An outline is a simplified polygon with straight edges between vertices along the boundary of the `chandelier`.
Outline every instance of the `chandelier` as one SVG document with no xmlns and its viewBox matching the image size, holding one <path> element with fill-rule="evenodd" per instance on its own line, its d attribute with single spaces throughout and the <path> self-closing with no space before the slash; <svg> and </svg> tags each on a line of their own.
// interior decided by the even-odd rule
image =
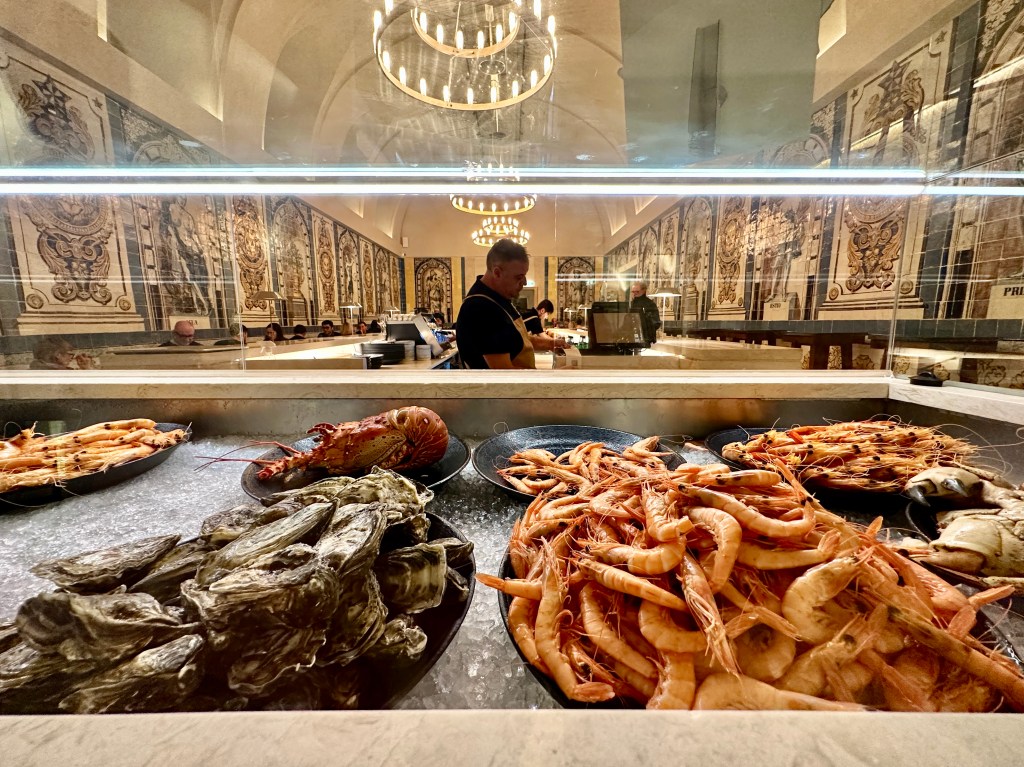
<svg viewBox="0 0 1024 767">
<path fill-rule="evenodd" d="M 453 207 L 462 212 L 492 216 L 498 214 L 523 213 L 530 210 L 536 205 L 537 196 L 531 193 L 507 194 L 489 193 L 482 189 L 449 195 Z M 511 183 L 519 181 L 519 174 L 513 167 L 500 164 L 496 169 L 491 162 L 485 167 L 479 163 L 470 163 L 467 168 L 467 180 L 473 182 L 502 182 Z"/>
<path fill-rule="evenodd" d="M 518 219 L 502 215 L 483 219 L 480 229 L 475 230 L 471 233 L 471 237 L 476 246 L 491 247 L 500 239 L 508 239 L 524 246 L 530 239 L 529 231 L 520 229 Z"/>
<path fill-rule="evenodd" d="M 373 44 L 376 60 L 389 81 L 409 96 L 434 106 L 463 110 L 492 110 L 522 102 L 542 88 L 550 77 L 556 55 L 555 18 L 551 15 L 544 16 L 541 0 L 516 0 L 494 3 L 475 0 L 437 0 L 427 3 L 420 0 L 384 0 L 383 9 L 373 11 Z"/>
</svg>

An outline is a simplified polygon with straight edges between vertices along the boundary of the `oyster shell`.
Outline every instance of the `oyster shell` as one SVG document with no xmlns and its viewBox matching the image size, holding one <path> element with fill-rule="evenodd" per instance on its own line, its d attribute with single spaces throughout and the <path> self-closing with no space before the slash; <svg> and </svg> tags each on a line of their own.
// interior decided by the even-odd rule
<svg viewBox="0 0 1024 767">
<path fill-rule="evenodd" d="M 0 653 L 5 652 L 17 644 L 21 641 L 15 624 L 12 620 L 12 622 L 0 624 Z"/>
<path fill-rule="evenodd" d="M 276 504 L 268 508 L 256 503 L 249 503 L 240 505 L 224 511 L 218 512 L 206 518 L 201 524 L 200 537 L 216 545 L 223 545 L 256 528 L 290 515 L 301 508 L 301 504 Z"/>
<path fill-rule="evenodd" d="M 207 585 L 263 555 L 294 543 L 309 535 L 326 522 L 335 507 L 330 503 L 314 503 L 291 515 L 264 525 L 242 535 L 219 550 L 208 555 L 196 573 L 196 580 L 200 586 Z"/>
<path fill-rule="evenodd" d="M 310 667 L 316 662 L 317 653 L 325 641 L 325 625 L 317 628 L 293 629 L 288 627 L 261 633 L 259 642 L 249 643 L 244 651 L 230 666 L 227 676 L 228 686 L 242 695 L 254 698 L 264 697 L 289 682 L 289 672 Z"/>
<path fill-rule="evenodd" d="M 181 543 L 151 565 L 143 577 L 131 585 L 130 591 L 147 593 L 162 602 L 167 602 L 180 597 L 180 584 L 194 575 L 203 559 L 216 548 L 206 540 L 197 540 Z"/>
<path fill-rule="evenodd" d="M 316 545 L 317 552 L 322 562 L 342 575 L 359 570 L 368 570 L 378 555 L 386 524 L 382 503 L 348 504 L 337 509 L 334 513 L 328 528 Z"/>
<path fill-rule="evenodd" d="M 378 640 L 384 630 L 387 609 L 382 601 L 380 589 L 376 577 L 368 569 L 365 573 L 353 574 L 345 581 L 337 609 L 332 618 L 324 649 L 318 657 L 318 664 L 323 665 L 334 664 L 346 665 L 357 658 Z"/>
<path fill-rule="evenodd" d="M 94 662 L 70 662 L 59 654 L 42 653 L 22 642 L 0 654 L 0 714 L 28 714 L 51 713 L 58 711 L 59 701 L 75 688 L 78 682 L 93 674 L 104 666 Z"/>
<path fill-rule="evenodd" d="M 399 615 L 394 619 L 387 622 L 383 633 L 377 641 L 368 651 L 365 657 L 374 660 L 386 660 L 391 662 L 406 663 L 417 660 L 423 653 L 427 645 L 428 639 L 426 632 L 416 624 L 413 618 L 407 615 Z"/>
<path fill-rule="evenodd" d="M 452 537 L 447 538 L 438 538 L 431 541 L 431 543 L 442 545 L 445 550 L 447 563 L 449 567 L 457 568 L 470 562 L 472 553 L 474 549 L 474 544 L 470 541 L 464 541 L 458 538 Z"/>
<path fill-rule="evenodd" d="M 182 586 L 183 599 L 191 611 L 198 615 L 207 630 L 211 648 L 217 652 L 236 651 L 252 643 L 253 632 L 271 631 L 279 629 L 326 629 L 338 605 L 340 582 L 336 574 L 313 557 L 311 548 L 303 546 L 269 555 L 259 563 L 265 567 L 250 567 L 237 569 L 208 587 L 203 587 L 195 580 L 186 581 Z M 288 567 L 288 560 L 295 557 L 306 560 L 296 567 Z"/>
<path fill-rule="evenodd" d="M 78 690 L 60 701 L 60 708 L 75 713 L 91 714 L 113 712 L 162 711 L 174 708 L 198 687 L 203 676 L 202 653 L 205 643 L 201 636 L 190 634 L 140 653 L 130 660 L 81 682 Z"/>
<path fill-rule="evenodd" d="M 446 572 L 447 585 L 444 596 L 453 598 L 457 602 L 465 601 L 469 597 L 470 591 L 469 584 L 466 578 L 461 575 L 458 571 L 449 566 Z"/>
<path fill-rule="evenodd" d="M 114 589 L 161 557 L 173 548 L 180 538 L 177 534 L 147 538 L 100 550 L 81 553 L 70 557 L 45 561 L 30 568 L 30 572 L 39 577 L 49 580 L 62 589 L 79 593 L 103 591 Z"/>
<path fill-rule="evenodd" d="M 16 619 L 19 634 L 27 645 L 42 652 L 57 653 L 69 660 L 115 661 L 134 654 L 154 642 L 165 642 L 196 631 L 195 624 L 182 624 L 178 617 L 160 605 L 158 601 L 148 594 L 119 592 L 110 594 L 84 595 L 57 592 L 40 594 L 25 601 L 19 608 Z"/>
<path fill-rule="evenodd" d="M 444 546 L 436 543 L 423 543 L 415 546 L 395 550 L 381 556 L 374 565 L 374 571 L 377 576 L 385 604 L 395 613 L 414 613 L 438 606 L 443 598 L 446 584 L 447 566 Z"/>
</svg>

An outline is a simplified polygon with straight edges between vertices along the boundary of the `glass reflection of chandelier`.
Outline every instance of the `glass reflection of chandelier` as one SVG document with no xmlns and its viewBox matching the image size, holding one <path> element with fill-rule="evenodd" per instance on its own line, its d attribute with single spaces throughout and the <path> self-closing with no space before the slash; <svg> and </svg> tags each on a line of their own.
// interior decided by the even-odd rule
<svg viewBox="0 0 1024 767">
<path fill-rule="evenodd" d="M 532 209 L 536 204 L 537 196 L 531 193 L 511 194 L 489 193 L 484 189 L 449 195 L 451 203 L 458 211 L 490 216 L 498 214 L 523 213 Z M 491 163 L 485 167 L 478 163 L 469 163 L 467 170 L 467 180 L 474 182 L 518 182 L 519 178 L 518 172 L 514 168 L 500 165 L 496 168 Z"/>
<path fill-rule="evenodd" d="M 528 231 L 520 229 L 518 220 L 512 217 L 502 215 L 491 218 L 485 218 L 481 223 L 481 227 L 470 234 L 474 244 L 485 247 L 490 247 L 500 239 L 509 239 L 521 245 L 525 245 L 531 239 Z"/>
<path fill-rule="evenodd" d="M 556 55 L 555 20 L 552 15 L 544 16 L 541 0 L 513 0 L 506 2 L 482 2 L 478 0 L 384 0 L 383 9 L 373 11 L 373 43 L 376 60 L 387 79 L 409 96 L 434 106 L 463 110 L 492 110 L 522 102 L 542 88 L 551 75 Z"/>
</svg>

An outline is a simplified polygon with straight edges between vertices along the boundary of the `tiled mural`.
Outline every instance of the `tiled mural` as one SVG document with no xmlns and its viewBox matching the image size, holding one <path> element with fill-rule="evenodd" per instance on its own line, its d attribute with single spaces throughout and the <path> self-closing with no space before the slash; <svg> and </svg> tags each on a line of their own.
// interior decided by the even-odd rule
<svg viewBox="0 0 1024 767">
<path fill-rule="evenodd" d="M 440 312 L 445 316 L 446 320 L 451 321 L 453 303 L 452 299 L 453 283 L 451 260 L 438 258 L 418 258 L 413 260 L 415 288 L 415 306 L 428 309 L 431 313 Z"/>
<path fill-rule="evenodd" d="M 842 339 L 816 356 L 818 366 L 876 369 L 887 366 L 912 374 L 925 369 L 950 379 L 1023 387 L 1024 375 L 989 350 L 957 355 L 907 347 L 908 339 L 955 338 L 1015 339 L 1024 337 L 1024 198 L 1014 195 L 979 197 L 933 195 L 912 200 L 896 197 L 747 198 L 726 196 L 681 200 L 673 210 L 646 224 L 609 249 L 603 267 L 625 283 L 637 279 L 654 280 L 655 288 L 681 293 L 677 314 L 689 330 L 736 329 L 821 337 L 886 335 L 896 309 L 897 348 L 891 361 L 884 359 L 884 347 Z M 750 160 L 753 167 L 795 167 L 927 168 L 935 174 L 970 168 L 983 177 L 990 172 L 1024 173 L 1024 0 L 986 0 L 968 9 L 953 21 L 920 38 L 861 79 L 856 86 L 813 114 L 808 136 Z M 650 265 L 651 235 L 678 214 L 676 260 Z M 805 367 L 814 364 L 806 346 Z"/>
<path fill-rule="evenodd" d="M 104 333 L 166 330 L 183 318 L 201 329 L 227 330 L 233 320 L 261 327 L 271 315 L 288 324 L 314 324 L 325 318 L 340 319 L 342 306 L 361 305 L 361 310 L 348 309 L 352 317 L 404 306 L 400 257 L 295 198 L 226 197 L 213 195 L 104 197 L 95 195 L 8 197 L 2 204 L 0 222 L 11 246 L 8 272 L 17 276 L 0 305 L 0 336 L 9 337 L 74 330 Z M 6 41 L 0 47 L 0 161 L 9 166 L 76 165 L 188 166 L 218 164 L 221 160 L 205 146 L 101 93 Z M 283 300 L 271 302 L 254 297 L 267 289 L 279 292 Z"/>
</svg>

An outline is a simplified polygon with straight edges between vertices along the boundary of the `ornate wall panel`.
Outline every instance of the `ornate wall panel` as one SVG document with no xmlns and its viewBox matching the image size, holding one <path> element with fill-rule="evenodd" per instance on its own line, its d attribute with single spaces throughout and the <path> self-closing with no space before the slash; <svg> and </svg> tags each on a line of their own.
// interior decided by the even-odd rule
<svg viewBox="0 0 1024 767">
<path fill-rule="evenodd" d="M 658 283 L 659 275 L 659 255 L 660 243 L 658 233 L 658 222 L 655 222 L 641 231 L 639 240 L 638 273 L 641 280 L 647 282 L 650 292 L 654 292 Z"/>
<path fill-rule="evenodd" d="M 135 227 L 135 236 L 142 268 L 150 320 L 154 328 L 170 329 L 179 319 L 187 319 L 198 327 L 225 326 L 237 310 L 226 288 L 234 282 L 226 237 L 227 219 L 223 198 L 210 195 L 192 195 L 169 197 L 137 196 L 126 198 Z M 214 159 L 208 150 L 139 114 L 126 105 L 117 104 L 123 138 L 120 150 L 123 161 L 136 166 L 168 166 L 210 165 Z"/>
<path fill-rule="evenodd" d="M 315 212 L 313 216 L 314 257 L 313 262 L 318 310 L 314 322 L 318 322 L 325 318 L 340 319 L 338 295 L 338 257 L 335 242 L 335 231 L 334 222 Z"/>
<path fill-rule="evenodd" d="M 594 284 L 595 280 L 595 263 L 593 258 L 571 257 L 558 259 L 557 276 L 557 304 L 554 310 L 557 316 L 562 317 L 565 309 L 575 310 L 582 306 L 590 306 L 595 298 Z"/>
<path fill-rule="evenodd" d="M 4 307 L 6 332 L 24 335 L 68 330 L 68 325 L 81 322 L 95 332 L 143 329 L 143 321 L 136 308 L 120 210 L 110 197 L 81 194 L 61 196 L 9 197 L 3 205 L 9 217 L 17 267 L 19 305 Z M 104 96 L 83 84 L 5 42 L 0 49 L 0 112 L 2 159 L 7 165 L 94 165 L 113 164 L 114 152 Z"/>
<path fill-rule="evenodd" d="M 360 316 L 362 309 L 362 275 L 359 262 L 359 244 L 358 235 L 344 227 L 337 225 L 336 232 L 338 259 L 338 273 L 341 305 L 360 305 L 360 309 L 353 311 L 356 317 Z"/>
<path fill-rule="evenodd" d="M 965 164 L 980 173 L 1021 173 L 1024 169 L 1024 89 L 1020 86 L 1024 73 L 1024 0 L 989 0 L 983 16 L 975 73 L 978 79 L 973 96 L 967 140 L 967 158 Z M 1024 198 L 1009 196 L 980 199 L 960 198 L 957 203 L 949 257 L 970 261 L 971 286 L 968 292 L 964 317 L 1015 319 L 1024 316 Z"/>
<path fill-rule="evenodd" d="M 421 259 L 417 258 L 413 260 L 415 287 L 414 305 L 428 308 L 432 312 L 442 311 L 446 318 L 450 318 L 452 311 L 452 271 L 450 259 L 443 259 L 433 258 Z"/>
<path fill-rule="evenodd" d="M 748 258 L 753 245 L 753 228 L 750 224 L 752 201 L 750 197 L 724 197 L 719 202 L 719 217 L 715 239 L 713 275 L 709 287 L 711 295 L 709 315 L 743 318 L 746 313 L 744 294 Z"/>
<path fill-rule="evenodd" d="M 674 209 L 660 219 L 659 226 L 660 242 L 658 264 L 658 284 L 650 288 L 652 293 L 662 289 L 676 291 L 678 292 L 679 286 L 678 274 L 676 270 L 678 259 L 680 213 L 678 207 Z"/>
<path fill-rule="evenodd" d="M 901 317 L 923 317 L 923 304 L 919 299 L 918 275 L 926 213 L 926 204 L 893 199 L 848 198 L 840 209 L 827 289 L 821 312 L 832 318 L 884 318 L 891 315 L 892 306 L 899 300 Z M 847 99 L 846 163 L 851 167 L 920 168 L 935 164 L 939 153 L 941 108 L 932 108 L 943 103 L 952 27 L 950 23 L 851 91 Z"/>
<path fill-rule="evenodd" d="M 375 302 L 378 314 L 385 315 L 389 309 L 401 308 L 392 301 L 391 290 L 391 254 L 381 246 L 375 246 L 373 254 L 374 287 L 375 293 Z"/>
<path fill-rule="evenodd" d="M 362 277 L 362 302 L 364 314 L 373 315 L 378 314 L 378 304 L 376 300 L 374 265 L 374 247 L 372 243 L 360 236 L 359 241 L 360 266 Z"/>
<path fill-rule="evenodd" d="M 391 306 L 397 307 L 400 310 L 405 311 L 404 302 L 402 296 L 402 273 L 400 265 L 400 258 L 397 254 L 389 252 L 390 274 L 390 292 Z"/>
<path fill-rule="evenodd" d="M 268 320 L 271 308 L 268 301 L 253 298 L 259 292 L 272 289 L 266 221 L 262 198 L 250 196 L 240 196 L 231 199 L 231 237 L 236 268 L 238 291 L 241 301 L 240 313 L 243 323 L 259 326 Z"/>
<path fill-rule="evenodd" d="M 820 255 L 823 199 L 808 197 L 789 197 L 785 198 L 762 198 L 755 217 L 754 230 L 755 282 L 761 307 L 761 317 L 766 320 L 793 320 L 802 318 L 809 291 L 810 279 L 815 275 Z"/>
<path fill-rule="evenodd" d="M 311 283 L 313 271 L 311 259 L 312 240 L 309 223 L 310 212 L 308 207 L 290 198 L 271 198 L 270 202 L 272 222 L 270 232 L 271 247 L 274 258 L 278 292 L 283 296 L 288 307 L 287 323 L 301 322 L 309 324 L 320 321 L 314 316 L 313 293 Z"/>
<path fill-rule="evenodd" d="M 699 319 L 702 315 L 706 300 L 708 273 L 712 244 L 713 211 L 710 199 L 698 198 L 684 204 L 677 271 L 682 295 L 680 302 L 683 319 Z"/>
</svg>

